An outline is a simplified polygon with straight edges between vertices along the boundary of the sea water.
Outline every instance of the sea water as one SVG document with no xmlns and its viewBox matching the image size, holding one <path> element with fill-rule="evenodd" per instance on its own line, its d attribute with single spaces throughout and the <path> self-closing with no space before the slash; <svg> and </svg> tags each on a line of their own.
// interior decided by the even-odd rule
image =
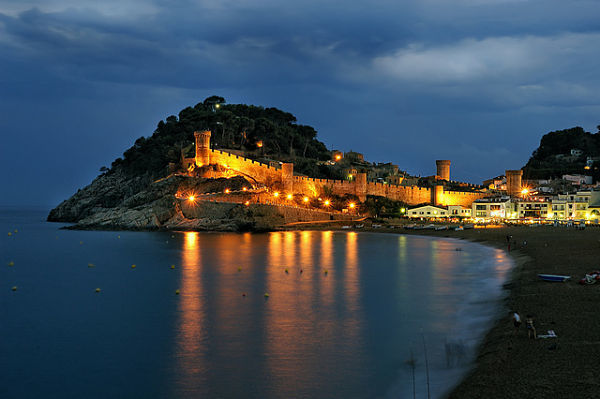
<svg viewBox="0 0 600 399">
<path fill-rule="evenodd" d="M 459 240 L 386 234 L 321 231 L 277 232 L 262 234 L 159 232 L 80 231 L 60 229 L 65 225 L 45 222 L 45 213 L 4 209 L 0 213 L 0 398 L 410 398 L 443 397 L 472 366 L 477 346 L 501 311 L 502 286 L 512 265 L 503 251 Z"/>
</svg>

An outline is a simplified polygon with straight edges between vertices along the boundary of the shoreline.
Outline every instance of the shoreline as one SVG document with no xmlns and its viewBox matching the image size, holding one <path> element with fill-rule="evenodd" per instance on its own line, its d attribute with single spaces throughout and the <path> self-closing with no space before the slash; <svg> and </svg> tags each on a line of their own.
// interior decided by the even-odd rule
<svg viewBox="0 0 600 399">
<path fill-rule="evenodd" d="M 448 399 L 469 398 L 502 398 L 597 397 L 600 383 L 595 372 L 600 354 L 600 321 L 597 314 L 598 298 L 600 294 L 600 284 L 582 285 L 576 283 L 588 273 L 599 268 L 597 255 L 600 250 L 600 229 L 590 228 L 581 231 L 574 228 L 544 226 L 534 227 L 506 227 L 457 231 L 407 230 L 378 229 L 379 232 L 461 239 L 507 250 L 506 235 L 512 235 L 510 255 L 515 265 L 503 288 L 507 292 L 504 302 L 507 312 L 490 327 L 479 346 L 473 367 L 447 395 Z M 547 330 L 554 330 L 559 338 L 528 340 L 526 327 L 521 325 L 519 333 L 515 337 L 509 310 L 517 310 L 524 319 L 527 314 L 533 314 L 537 334 L 546 334 Z M 572 275 L 571 280 L 564 283 L 544 282 L 536 276 L 540 273 Z"/>
</svg>

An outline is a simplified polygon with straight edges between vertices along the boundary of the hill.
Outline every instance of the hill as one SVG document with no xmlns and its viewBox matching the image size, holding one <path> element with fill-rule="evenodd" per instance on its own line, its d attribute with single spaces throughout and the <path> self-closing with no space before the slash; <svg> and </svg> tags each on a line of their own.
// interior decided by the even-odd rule
<svg viewBox="0 0 600 399">
<path fill-rule="evenodd" d="M 244 156 L 265 161 L 273 160 L 294 161 L 297 171 L 322 178 L 331 169 L 319 167 L 317 161 L 330 159 L 331 155 L 323 143 L 316 139 L 316 130 L 309 126 L 298 124 L 292 114 L 273 108 L 239 104 L 227 105 L 222 97 L 212 96 L 194 106 L 183 109 L 178 116 L 171 115 L 159 123 L 151 136 L 138 138 L 132 147 L 125 151 L 122 158 L 115 159 L 110 168 L 103 167 L 99 176 L 91 183 L 60 204 L 48 214 L 48 221 L 76 223 L 78 228 L 136 229 L 182 228 L 232 231 L 249 230 L 267 230 L 281 223 L 281 216 L 275 212 L 241 205 L 202 219 L 198 219 L 191 222 L 183 217 L 176 198 L 180 190 L 190 190 L 198 194 L 220 192 L 225 190 L 253 186 L 242 177 L 230 179 L 200 177 L 193 174 L 181 173 L 181 158 L 194 156 L 194 131 L 211 130 L 213 134 L 212 141 L 215 148 L 244 154 Z"/>
<path fill-rule="evenodd" d="M 316 139 L 317 131 L 311 126 L 297 124 L 296 116 L 275 108 L 266 108 L 259 106 L 240 104 L 226 104 L 224 97 L 212 96 L 192 107 L 187 107 L 179 112 L 178 116 L 172 115 L 159 122 L 151 137 L 140 137 L 123 155 L 112 163 L 111 170 L 119 169 L 129 175 L 150 174 L 154 178 L 167 176 L 167 164 L 180 162 L 182 154 L 189 155 L 193 153 L 194 131 L 210 130 L 214 133 L 211 141 L 215 149 L 241 150 L 248 157 L 281 160 L 295 160 L 297 172 L 319 177 L 323 177 L 318 169 L 314 170 L 316 162 L 303 162 L 302 159 L 321 160 L 329 160 L 331 155 L 324 144 Z"/>
<path fill-rule="evenodd" d="M 600 125 L 598 131 L 594 134 L 587 132 L 582 128 L 578 127 L 550 132 L 544 135 L 540 141 L 540 145 L 534 152 L 523 169 L 525 179 L 544 179 L 559 178 L 565 174 L 592 174 L 596 181 L 600 176 L 600 172 L 596 164 L 586 170 L 587 158 L 600 158 Z"/>
</svg>

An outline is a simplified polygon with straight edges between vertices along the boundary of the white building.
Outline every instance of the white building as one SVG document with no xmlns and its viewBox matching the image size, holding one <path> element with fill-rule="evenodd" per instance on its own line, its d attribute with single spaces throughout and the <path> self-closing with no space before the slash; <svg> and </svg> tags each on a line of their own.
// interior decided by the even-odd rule
<svg viewBox="0 0 600 399">
<path fill-rule="evenodd" d="M 458 218 L 465 218 L 471 216 L 471 209 L 456 205 L 447 206 L 440 206 L 427 205 L 407 210 L 407 216 L 411 218 Z"/>
<path fill-rule="evenodd" d="M 512 212 L 512 206 L 510 197 L 506 196 L 496 197 L 484 198 L 476 200 L 472 203 L 472 210 L 471 215 L 475 218 L 489 219 L 500 218 L 508 218 Z"/>
</svg>

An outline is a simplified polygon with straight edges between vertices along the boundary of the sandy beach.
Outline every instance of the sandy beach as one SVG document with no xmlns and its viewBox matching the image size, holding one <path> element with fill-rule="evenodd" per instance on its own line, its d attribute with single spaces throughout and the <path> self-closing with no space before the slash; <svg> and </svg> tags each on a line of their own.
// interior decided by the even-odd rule
<svg viewBox="0 0 600 399">
<path fill-rule="evenodd" d="M 600 268 L 600 228 L 588 228 L 580 231 L 573 228 L 543 226 L 545 227 L 513 227 L 478 229 L 459 231 L 439 231 L 421 230 L 412 233 L 459 238 L 494 246 L 508 250 L 506 235 L 512 235 L 510 255 L 515 259 L 516 266 L 511 279 L 507 286 L 506 315 L 491 328 L 480 348 L 475 368 L 448 397 L 455 398 L 591 398 L 600 396 L 600 377 L 597 372 L 600 361 L 600 284 L 581 285 L 577 282 L 588 273 Z M 518 311 L 523 318 L 528 314 L 534 315 L 534 324 L 538 334 L 547 334 L 547 330 L 554 330 L 559 338 L 529 340 L 524 322 L 516 336 L 508 309 Z M 573 280 L 565 283 L 544 282 L 537 277 L 539 273 L 571 275 Z"/>
</svg>

